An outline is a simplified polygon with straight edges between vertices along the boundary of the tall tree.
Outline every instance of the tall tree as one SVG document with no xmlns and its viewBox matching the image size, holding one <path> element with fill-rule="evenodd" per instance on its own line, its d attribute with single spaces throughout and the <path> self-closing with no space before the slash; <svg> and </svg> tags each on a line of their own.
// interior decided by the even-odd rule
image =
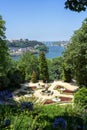
<svg viewBox="0 0 87 130">
<path fill-rule="evenodd" d="M 63 63 L 62 66 L 62 80 L 65 82 L 71 82 L 72 79 L 71 70 L 67 64 L 65 63 Z"/>
<path fill-rule="evenodd" d="M 85 19 L 82 24 L 81 28 L 74 32 L 74 34 L 71 39 L 70 43 L 67 48 L 64 54 L 64 60 L 66 64 L 67 62 L 67 64 L 71 70 L 73 75 L 76 80 L 78 84 L 82 85 L 86 85 L 87 87 L 87 19 Z"/>
<path fill-rule="evenodd" d="M 34 83 L 38 82 L 37 81 L 37 76 L 34 70 L 32 73 L 31 81 Z"/>
<path fill-rule="evenodd" d="M 51 60 L 47 60 L 48 63 L 49 75 L 50 80 L 53 80 L 58 79 L 56 80 L 60 79 L 61 79 L 62 65 L 62 61 L 63 63 L 62 57 L 56 57 L 58 58 L 54 58 Z"/>
<path fill-rule="evenodd" d="M 5 22 L 2 18 L 2 16 L 0 16 L 0 76 L 5 75 L 8 70 L 9 66 L 8 61 L 9 61 L 9 57 L 8 48 L 6 44 L 5 37 Z"/>
<path fill-rule="evenodd" d="M 40 52 L 39 59 L 39 67 L 40 79 L 44 81 L 44 82 L 49 81 L 49 76 L 48 69 L 47 60 L 46 60 L 44 52 Z"/>
</svg>

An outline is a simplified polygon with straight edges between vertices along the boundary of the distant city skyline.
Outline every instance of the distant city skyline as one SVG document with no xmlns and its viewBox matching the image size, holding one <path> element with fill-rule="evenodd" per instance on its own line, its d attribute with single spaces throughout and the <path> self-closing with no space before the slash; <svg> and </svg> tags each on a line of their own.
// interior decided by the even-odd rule
<svg viewBox="0 0 87 130">
<path fill-rule="evenodd" d="M 7 0 L 1 0 L 0 3 L 0 14 L 6 22 L 6 35 L 7 39 L 11 40 L 14 39 L 25 39 L 43 41 L 63 41 L 70 40 L 71 36 L 73 35 L 74 31 L 80 28 L 83 21 L 87 16 L 87 11 L 79 13 L 64 9 L 64 2 L 67 0 L 11 0 L 5 1 Z"/>
</svg>

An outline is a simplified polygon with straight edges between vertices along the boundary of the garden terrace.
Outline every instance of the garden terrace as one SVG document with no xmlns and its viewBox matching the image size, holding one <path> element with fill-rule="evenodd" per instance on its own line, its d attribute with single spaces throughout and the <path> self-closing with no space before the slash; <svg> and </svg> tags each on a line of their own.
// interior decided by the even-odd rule
<svg viewBox="0 0 87 130">
<path fill-rule="evenodd" d="M 21 88 L 14 92 L 14 99 L 20 100 L 21 97 L 22 99 L 24 95 L 24 99 L 26 96 L 28 99 L 34 96 L 37 100 L 36 102 L 38 103 L 42 101 L 43 102 L 44 102 L 49 99 L 49 101 L 53 103 L 56 102 L 58 102 L 60 105 L 61 101 L 62 103 L 64 102 L 68 102 L 73 99 L 73 91 L 74 93 L 76 89 L 77 90 L 78 87 L 76 86 L 74 86 L 70 84 L 60 81 L 55 81 L 57 82 L 50 83 L 50 87 L 47 87 L 46 88 L 47 83 L 38 82 L 36 83 L 30 83 L 32 82 L 25 84 L 23 84 Z M 60 99 L 60 101 L 56 99 L 55 98 L 58 97 L 64 97 Z M 54 102 L 52 101 L 50 100 L 55 99 L 54 101 Z M 42 87 L 42 85 L 45 86 L 45 87 Z M 49 84 L 47 85 L 49 86 Z M 58 89 L 55 89 L 56 88 Z"/>
</svg>

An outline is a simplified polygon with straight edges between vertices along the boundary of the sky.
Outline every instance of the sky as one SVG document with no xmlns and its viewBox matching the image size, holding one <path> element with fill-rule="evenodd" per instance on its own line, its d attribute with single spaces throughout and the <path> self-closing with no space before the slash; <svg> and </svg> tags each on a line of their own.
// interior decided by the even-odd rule
<svg viewBox="0 0 87 130">
<path fill-rule="evenodd" d="M 83 21 L 87 16 L 87 11 L 79 13 L 70 11 L 71 10 L 67 10 L 64 8 L 64 4 L 66 0 L 0 0 L 0 14 L 6 22 L 6 35 L 7 39 L 11 40 L 16 39 L 25 39 L 43 41 L 49 41 L 70 40 L 75 30 L 79 29 L 80 28 Z"/>
</svg>

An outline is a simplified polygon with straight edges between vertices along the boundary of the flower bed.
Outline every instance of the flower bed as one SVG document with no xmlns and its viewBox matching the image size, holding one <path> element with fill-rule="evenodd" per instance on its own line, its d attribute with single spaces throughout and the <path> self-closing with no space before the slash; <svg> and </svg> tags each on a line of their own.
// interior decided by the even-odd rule
<svg viewBox="0 0 87 130">
<path fill-rule="evenodd" d="M 59 97 L 60 100 L 59 103 L 64 102 L 68 102 L 72 101 L 72 98 L 66 97 Z M 55 103 L 56 102 L 50 99 L 47 99 L 44 103 L 44 105 L 49 104 Z"/>
<path fill-rule="evenodd" d="M 44 85 L 40 85 L 44 88 L 46 86 Z"/>
<path fill-rule="evenodd" d="M 66 120 L 64 118 L 61 117 L 55 118 L 53 125 L 54 130 L 55 128 L 61 130 L 66 130 L 67 124 Z"/>
<path fill-rule="evenodd" d="M 63 93 L 73 94 L 74 92 L 71 90 L 66 89 L 62 91 L 64 92 Z"/>
<path fill-rule="evenodd" d="M 59 97 L 61 101 L 59 102 L 67 102 L 72 101 L 72 98 L 66 97 Z"/>
<path fill-rule="evenodd" d="M 29 87 L 33 89 L 31 90 L 34 90 L 38 88 L 35 86 L 31 86 Z"/>
<path fill-rule="evenodd" d="M 49 104 L 51 104 L 55 102 L 50 99 L 47 99 L 44 103 L 44 105 Z"/>
<path fill-rule="evenodd" d="M 4 91 L 0 91 L 0 103 L 11 100 L 13 97 L 12 93 L 11 92 L 7 90 L 2 90 Z"/>
</svg>

